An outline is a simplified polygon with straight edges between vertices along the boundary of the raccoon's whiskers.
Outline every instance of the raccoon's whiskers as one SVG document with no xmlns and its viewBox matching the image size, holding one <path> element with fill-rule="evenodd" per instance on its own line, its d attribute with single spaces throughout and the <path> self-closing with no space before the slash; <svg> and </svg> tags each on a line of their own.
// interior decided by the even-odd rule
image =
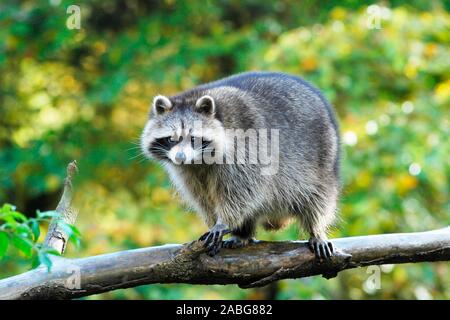
<svg viewBox="0 0 450 320">
<path fill-rule="evenodd" d="M 131 147 L 125 150 L 128 151 L 140 150 L 142 148 L 139 146 L 135 146 Z"/>
<path fill-rule="evenodd" d="M 144 154 L 140 153 L 136 155 L 129 158 L 128 160 L 133 160 L 140 157 L 145 160 L 146 159 Z"/>
</svg>

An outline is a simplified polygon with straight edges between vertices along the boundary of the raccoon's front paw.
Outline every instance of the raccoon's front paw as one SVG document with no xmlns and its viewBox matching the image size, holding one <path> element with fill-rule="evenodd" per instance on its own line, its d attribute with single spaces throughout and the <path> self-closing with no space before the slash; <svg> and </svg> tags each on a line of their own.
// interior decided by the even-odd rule
<svg viewBox="0 0 450 320">
<path fill-rule="evenodd" d="M 259 241 L 254 238 L 243 239 L 235 236 L 232 236 L 231 238 L 222 242 L 222 247 L 225 248 L 229 248 L 233 249 L 240 248 L 247 246 L 249 244 L 256 243 Z"/>
<path fill-rule="evenodd" d="M 216 224 L 213 228 L 200 237 L 199 240 L 200 241 L 204 242 L 204 244 L 207 250 L 206 252 L 209 256 L 213 256 L 217 254 L 220 250 L 221 249 L 223 236 L 229 233 L 230 233 L 229 227 L 224 224 Z"/>
<path fill-rule="evenodd" d="M 321 261 L 325 260 L 329 260 L 334 253 L 334 247 L 332 243 L 330 241 L 313 237 L 312 236 L 309 240 L 308 244 L 310 249 L 315 255 L 317 259 Z"/>
</svg>

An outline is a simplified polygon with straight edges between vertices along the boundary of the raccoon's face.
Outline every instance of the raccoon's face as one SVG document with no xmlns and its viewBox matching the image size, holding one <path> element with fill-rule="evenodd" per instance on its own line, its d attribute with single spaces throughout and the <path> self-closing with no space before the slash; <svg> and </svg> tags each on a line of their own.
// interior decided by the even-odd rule
<svg viewBox="0 0 450 320">
<path fill-rule="evenodd" d="M 221 122 L 215 117 L 216 107 L 214 99 L 210 95 L 205 95 L 196 100 L 175 99 L 171 100 L 164 96 L 159 95 L 154 98 L 149 119 L 141 136 L 141 147 L 143 154 L 150 158 L 179 165 L 184 164 L 202 164 L 206 154 L 210 157 L 222 149 L 224 138 L 224 129 Z"/>
</svg>

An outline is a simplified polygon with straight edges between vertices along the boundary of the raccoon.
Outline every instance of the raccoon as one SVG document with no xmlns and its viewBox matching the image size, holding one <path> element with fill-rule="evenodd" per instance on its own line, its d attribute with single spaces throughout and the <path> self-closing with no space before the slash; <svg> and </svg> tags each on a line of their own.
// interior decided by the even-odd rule
<svg viewBox="0 0 450 320">
<path fill-rule="evenodd" d="M 222 248 L 238 248 L 255 241 L 254 236 L 258 223 L 271 230 L 279 229 L 289 221 L 297 220 L 299 224 L 310 236 L 309 247 L 318 260 L 329 259 L 335 252 L 334 246 L 327 238 L 327 230 L 335 220 L 340 189 L 339 167 L 340 157 L 340 142 L 338 125 L 334 111 L 319 90 L 298 76 L 275 72 L 246 72 L 201 85 L 170 97 L 159 95 L 153 99 L 149 118 L 141 136 L 141 148 L 145 156 L 160 162 L 167 171 L 173 183 L 181 195 L 205 221 L 210 230 L 198 239 L 203 241 L 209 255 L 214 256 Z M 237 140 L 229 133 L 233 129 L 241 132 L 271 130 L 271 135 L 266 134 L 269 145 L 277 145 L 270 152 L 277 155 L 273 159 L 274 173 L 262 172 L 268 166 L 248 161 L 252 145 L 248 136 L 243 139 L 248 142 L 236 152 Z M 235 161 L 239 153 L 245 161 Z M 222 239 L 229 232 L 232 236 L 227 240 Z M 216 161 L 206 161 L 206 155 Z M 259 150 L 266 149 L 258 145 Z"/>
</svg>

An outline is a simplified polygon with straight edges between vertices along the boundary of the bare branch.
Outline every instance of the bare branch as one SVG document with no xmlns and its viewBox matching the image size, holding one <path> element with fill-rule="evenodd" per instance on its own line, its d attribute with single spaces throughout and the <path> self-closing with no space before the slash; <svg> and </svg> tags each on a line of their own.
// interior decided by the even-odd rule
<svg viewBox="0 0 450 320">
<path fill-rule="evenodd" d="M 425 232 L 398 234 L 375 235 L 335 239 L 331 240 L 339 250 L 330 262 L 321 263 L 316 260 L 304 241 L 290 242 L 262 242 L 239 249 L 223 249 L 215 258 L 205 255 L 202 243 L 194 242 L 184 245 L 168 245 L 125 251 L 79 259 L 58 258 L 54 260 L 51 273 L 43 266 L 28 272 L 0 281 L 0 299 L 65 299 L 81 297 L 117 289 L 156 283 L 223 284 L 236 284 L 243 288 L 262 286 L 277 280 L 322 275 L 327 278 L 335 276 L 342 270 L 371 265 L 433 261 L 450 261 L 450 226 L 443 229 Z"/>
<path fill-rule="evenodd" d="M 57 206 L 56 211 L 58 215 L 51 220 L 44 243 L 44 245 L 57 250 L 60 254 L 64 253 L 68 239 L 68 234 L 60 227 L 59 222 L 62 221 L 68 224 L 74 224 L 77 216 L 77 211 L 71 207 L 73 192 L 72 181 L 74 174 L 78 171 L 76 159 L 67 165 L 67 173 L 64 184 L 64 189 L 59 203 Z"/>
</svg>

